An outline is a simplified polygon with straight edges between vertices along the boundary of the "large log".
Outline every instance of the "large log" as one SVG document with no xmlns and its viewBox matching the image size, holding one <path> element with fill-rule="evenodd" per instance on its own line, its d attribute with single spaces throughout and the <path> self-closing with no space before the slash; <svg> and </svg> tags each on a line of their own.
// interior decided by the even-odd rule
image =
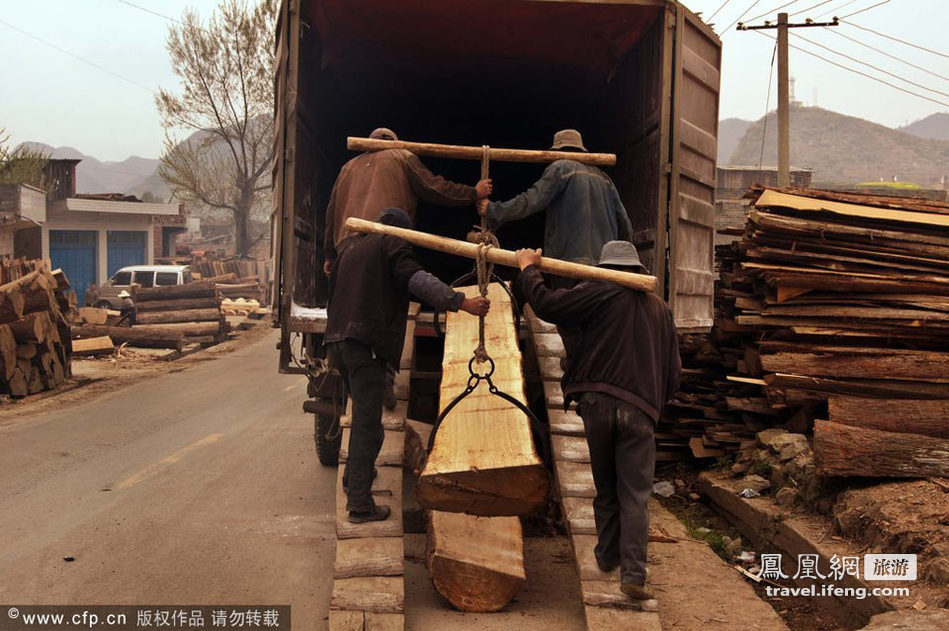
<svg viewBox="0 0 949 631">
<path fill-rule="evenodd" d="M 135 329 L 146 328 L 150 330 L 161 330 L 181 332 L 185 337 L 214 336 L 224 331 L 224 324 L 220 321 L 212 322 L 196 322 L 174 323 L 143 325 L 135 325 Z"/>
<path fill-rule="evenodd" d="M 432 450 L 420 476 L 417 494 L 420 502 L 426 508 L 488 516 L 528 514 L 547 500 L 549 485 L 548 474 L 535 449 L 527 416 L 512 404 L 489 392 L 487 384 L 483 383 L 449 412 L 437 431 Z M 520 352 L 508 293 L 498 284 L 491 284 L 489 291 L 491 309 L 484 322 L 486 347 L 494 362 L 493 384 L 502 391 L 523 402 L 525 398 Z M 440 393 L 440 410 L 444 408 L 463 391 L 469 379 L 469 360 L 478 342 L 479 318 L 463 312 L 448 313 Z M 478 295 L 476 286 L 461 289 L 469 296 Z"/>
<path fill-rule="evenodd" d="M 211 281 L 196 281 L 182 285 L 172 285 L 146 288 L 136 287 L 133 292 L 133 300 L 136 304 L 153 301 L 192 298 L 216 297 L 215 283 Z"/>
<path fill-rule="evenodd" d="M 139 315 L 149 312 L 200 309 L 215 308 L 219 306 L 221 300 L 216 296 L 210 296 L 201 298 L 190 298 L 148 301 L 136 304 L 136 308 Z"/>
<path fill-rule="evenodd" d="M 949 477 L 949 439 L 855 427 L 823 420 L 815 420 L 813 445 L 816 467 L 819 474 L 826 476 L 919 478 L 930 477 Z"/>
<path fill-rule="evenodd" d="M 373 151 L 397 148 L 405 149 L 417 155 L 458 159 L 481 160 L 484 156 L 484 148 L 479 146 L 468 146 L 389 140 L 355 137 L 347 137 L 347 148 L 352 151 Z M 552 150 L 532 150 L 497 148 L 490 147 L 488 151 L 489 160 L 504 162 L 548 163 L 564 159 L 568 159 L 587 164 L 602 166 L 612 166 L 616 164 L 616 155 L 608 153 L 571 152 Z"/>
<path fill-rule="evenodd" d="M 468 612 L 497 612 L 512 600 L 526 580 L 521 523 L 517 517 L 480 517 L 458 513 L 432 511 L 430 516 L 427 546 L 428 567 L 436 590 L 457 609 Z"/>
<path fill-rule="evenodd" d="M 8 325 L 4 324 L 0 324 L 0 381 L 7 381 L 12 380 L 17 361 L 17 347 L 15 339 Z"/>
<path fill-rule="evenodd" d="M 836 396 L 828 398 L 829 417 L 830 421 L 856 427 L 861 427 L 903 433 L 917 434 L 939 438 L 949 439 L 949 400 L 926 400 L 904 399 L 894 400 Z"/>
<path fill-rule="evenodd" d="M 56 313 L 60 310 L 54 292 L 56 285 L 55 279 L 46 270 L 36 270 L 0 287 L 0 294 L 19 292 L 23 299 L 22 313 L 47 310 Z"/>
<path fill-rule="evenodd" d="M 175 311 L 144 312 L 136 314 L 136 327 L 140 324 L 160 324 L 175 323 L 198 322 L 218 321 L 222 318 L 220 308 L 214 307 L 212 308 L 183 310 Z"/>
<path fill-rule="evenodd" d="M 0 287 L 0 323 L 16 320 L 22 317 L 25 304 L 25 300 L 22 293 L 20 286 L 14 283 L 9 283 Z"/>
<path fill-rule="evenodd" d="M 949 382 L 949 353 L 922 351 L 836 347 L 825 347 L 819 352 L 782 352 L 760 356 L 762 368 L 768 372 L 839 378 L 891 379 L 942 383 Z"/>
<path fill-rule="evenodd" d="M 26 315 L 21 319 L 17 321 L 9 323 L 9 327 L 15 339 L 19 342 L 44 342 L 52 335 L 53 327 L 49 312 L 41 311 L 40 312 L 30 313 Z"/>
<path fill-rule="evenodd" d="M 81 307 L 79 310 L 79 320 L 85 323 L 96 325 L 103 325 L 107 323 L 109 318 L 110 310 L 101 308 L 91 307 Z"/>
<path fill-rule="evenodd" d="M 145 348 L 164 348 L 182 350 L 185 334 L 179 330 L 162 328 L 155 326 L 117 327 L 93 325 L 72 326 L 72 335 L 73 339 L 107 336 L 115 343 Z"/>
<path fill-rule="evenodd" d="M 346 227 L 353 231 L 397 236 L 414 245 L 454 255 L 473 259 L 477 258 L 480 245 L 365 220 L 350 216 L 346 221 Z M 540 271 L 563 277 L 590 280 L 602 280 L 616 283 L 633 289 L 650 292 L 655 290 L 657 279 L 652 276 L 626 272 L 543 257 L 539 265 Z M 514 268 L 518 267 L 514 251 L 491 247 L 486 250 L 485 258 L 491 263 Z"/>
</svg>

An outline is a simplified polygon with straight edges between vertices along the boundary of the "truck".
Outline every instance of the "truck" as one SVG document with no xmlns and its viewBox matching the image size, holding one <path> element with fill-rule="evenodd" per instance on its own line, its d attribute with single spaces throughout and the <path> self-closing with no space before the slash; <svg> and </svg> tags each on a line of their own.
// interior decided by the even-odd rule
<svg viewBox="0 0 949 631">
<path fill-rule="evenodd" d="M 402 140 L 544 150 L 556 129 L 579 128 L 590 151 L 616 153 L 617 165 L 608 169 L 632 221 L 634 242 L 646 266 L 658 279 L 658 294 L 669 302 L 680 333 L 708 331 L 713 321 L 715 184 L 722 42 L 709 26 L 677 0 L 359 0 L 283 0 L 277 23 L 275 74 L 275 159 L 273 172 L 274 316 L 281 329 L 279 371 L 311 376 L 305 408 L 315 415 L 317 444 L 323 464 L 333 464 L 340 434 L 335 428 L 346 397 L 338 378 L 326 370 L 322 349 L 327 283 L 321 271 L 324 213 L 340 167 L 355 154 L 347 152 L 347 136 L 366 136 L 376 127 L 392 127 Z M 476 210 L 435 208 L 420 202 L 415 229 L 462 239 L 477 219 Z M 506 199 L 529 187 L 540 175 L 544 165 L 491 164 L 495 199 Z M 503 226 L 497 234 L 503 248 L 542 246 L 542 215 Z M 479 179 L 479 163 L 425 158 L 428 168 L 450 179 L 472 184 Z M 470 268 L 470 262 L 419 250 L 420 262 L 448 282 Z M 437 389 L 419 387 L 419 396 L 437 397 Z M 425 351 L 437 353 L 437 343 L 424 342 Z M 433 334 L 427 327 L 416 327 L 416 336 Z"/>
</svg>

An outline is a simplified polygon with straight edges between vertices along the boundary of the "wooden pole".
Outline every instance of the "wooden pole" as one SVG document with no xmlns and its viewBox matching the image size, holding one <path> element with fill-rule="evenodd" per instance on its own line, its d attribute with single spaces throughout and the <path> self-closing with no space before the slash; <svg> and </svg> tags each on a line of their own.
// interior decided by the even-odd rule
<svg viewBox="0 0 949 631">
<path fill-rule="evenodd" d="M 417 155 L 446 158 L 482 160 L 484 152 L 483 147 L 400 141 L 355 137 L 347 137 L 347 148 L 352 151 L 372 151 L 396 148 L 405 149 Z M 615 154 L 607 153 L 569 152 L 553 150 L 531 150 L 496 148 L 489 148 L 488 152 L 490 161 L 540 163 L 548 163 L 563 159 L 568 159 L 587 164 L 602 166 L 615 166 L 617 158 Z"/>
<path fill-rule="evenodd" d="M 777 40 L 778 72 L 778 164 L 777 181 L 779 187 L 790 187 L 790 136 L 789 113 L 790 107 L 789 84 L 788 47 L 788 13 L 778 13 L 778 36 Z"/>
<path fill-rule="evenodd" d="M 401 238 L 414 245 L 454 255 L 473 259 L 477 258 L 479 246 L 475 244 L 421 232 L 351 217 L 346 220 L 346 227 L 351 230 L 366 233 L 387 234 Z M 620 271 L 543 257 L 539 266 L 541 271 L 558 276 L 586 280 L 602 280 L 612 282 L 632 289 L 649 292 L 654 292 L 658 280 L 652 276 Z M 509 267 L 518 267 L 515 252 L 499 248 L 488 248 L 486 255 L 488 262 Z"/>
</svg>

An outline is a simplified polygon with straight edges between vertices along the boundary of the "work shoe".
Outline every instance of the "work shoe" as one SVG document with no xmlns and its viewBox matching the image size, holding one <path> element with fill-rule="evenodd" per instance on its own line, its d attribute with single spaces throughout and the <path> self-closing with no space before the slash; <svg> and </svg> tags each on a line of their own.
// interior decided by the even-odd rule
<svg viewBox="0 0 949 631">
<path fill-rule="evenodd" d="M 388 518 L 391 513 L 390 507 L 383 505 L 377 505 L 372 512 L 349 512 L 348 519 L 349 523 L 362 523 L 376 521 L 382 521 Z"/>
<path fill-rule="evenodd" d="M 598 569 L 602 572 L 609 574 L 615 571 L 619 565 L 619 563 L 604 563 L 597 559 L 596 561 Z"/>
<path fill-rule="evenodd" d="M 349 479 L 348 474 L 348 465 L 344 470 L 342 481 L 343 489 L 348 488 L 348 483 Z M 378 469 L 374 467 L 373 470 L 373 481 L 377 477 Z"/>
<path fill-rule="evenodd" d="M 655 599 L 655 594 L 653 590 L 644 584 L 642 585 L 630 582 L 623 582 L 621 585 L 621 591 L 633 600 L 640 600 L 642 601 Z"/>
</svg>

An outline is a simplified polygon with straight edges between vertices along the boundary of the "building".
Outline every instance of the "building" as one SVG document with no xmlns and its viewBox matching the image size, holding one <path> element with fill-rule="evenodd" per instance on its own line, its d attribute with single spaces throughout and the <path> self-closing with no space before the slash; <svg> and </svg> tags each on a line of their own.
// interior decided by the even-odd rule
<svg viewBox="0 0 949 631">
<path fill-rule="evenodd" d="M 748 200 L 743 198 L 751 187 L 758 185 L 773 187 L 777 187 L 777 168 L 772 166 L 717 166 L 717 182 L 715 192 L 716 214 L 715 222 L 716 234 L 715 241 L 716 245 L 733 241 L 735 236 L 718 234 L 724 228 L 744 226 L 748 210 Z M 809 169 L 791 167 L 791 186 L 809 188 L 812 182 L 813 171 Z"/>
<path fill-rule="evenodd" d="M 47 192 L 22 184 L 0 186 L 0 256 L 35 258 L 48 258 L 54 268 L 62 268 L 79 295 L 92 282 L 102 284 L 118 269 L 128 265 L 153 263 L 154 259 L 174 252 L 175 237 L 186 228 L 181 204 L 145 203 L 132 196 L 117 194 L 77 194 L 75 170 L 79 160 L 51 159 L 45 169 Z"/>
</svg>

